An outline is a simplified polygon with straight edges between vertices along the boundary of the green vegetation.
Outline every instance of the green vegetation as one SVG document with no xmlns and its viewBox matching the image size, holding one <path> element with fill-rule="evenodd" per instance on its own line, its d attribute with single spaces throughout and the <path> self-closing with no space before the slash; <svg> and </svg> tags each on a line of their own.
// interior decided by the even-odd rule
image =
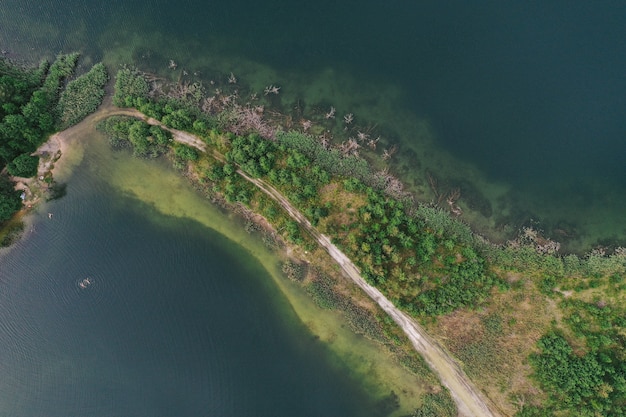
<svg viewBox="0 0 626 417">
<path fill-rule="evenodd" d="M 10 219 L 16 211 L 20 209 L 21 205 L 20 192 L 14 190 L 13 185 L 6 176 L 0 174 L 0 223 L 4 222 Z"/>
<path fill-rule="evenodd" d="M 518 415 L 619 415 L 625 407 L 624 328 L 626 313 L 623 308 L 626 270 L 626 250 L 609 256 L 599 252 L 583 258 L 572 255 L 561 257 L 538 249 L 536 239 L 499 247 L 476 237 L 467 225 L 451 217 L 448 212 L 434 205 L 415 204 L 387 171 L 375 172 L 364 159 L 342 152 L 305 133 L 278 131 L 271 141 L 257 133 L 227 134 L 227 117 L 210 116 L 178 99 L 149 100 L 149 86 L 140 72 L 124 70 L 123 92 L 116 92 L 120 105 L 130 105 L 174 128 L 194 132 L 210 146 L 207 154 L 192 153 L 177 144 L 173 153 L 178 162 L 189 161 L 202 186 L 213 199 L 224 198 L 228 204 L 243 205 L 267 218 L 282 237 L 311 252 L 317 246 L 280 207 L 236 173 L 238 169 L 272 184 L 322 232 L 327 235 L 358 265 L 364 278 L 379 289 L 397 305 L 436 329 L 439 322 L 467 325 L 467 331 L 452 327 L 452 333 L 443 333 L 452 349 L 468 368 L 468 372 L 488 386 L 508 397 L 497 399 L 513 415 L 511 402 L 517 402 Z M 320 307 L 344 311 L 354 329 L 376 340 L 397 340 L 383 320 L 373 319 L 341 295 L 336 283 L 319 273 L 307 278 L 298 266 L 288 265 L 285 272 L 303 285 Z M 453 415 L 456 410 L 447 393 L 430 395 L 415 415 Z M 506 364 L 522 381 L 514 392 L 502 379 L 495 388 L 488 385 Z M 531 364 L 536 385 L 532 387 L 527 364 Z M 538 394 L 537 385 L 545 391 Z"/>
<path fill-rule="evenodd" d="M 58 105 L 58 112 L 60 120 L 60 129 L 62 130 L 79 122 L 87 116 L 95 111 L 100 105 L 104 96 L 104 88 L 108 81 L 108 74 L 106 68 L 101 62 L 92 67 L 90 71 L 70 82 L 62 93 Z"/>
<path fill-rule="evenodd" d="M 79 121 L 98 106 L 104 94 L 103 88 L 107 78 L 105 67 L 99 63 L 88 73 L 67 85 L 67 90 L 64 90 L 66 82 L 73 76 L 80 54 L 59 55 L 51 64 L 45 61 L 40 64 L 38 68 L 25 68 L 0 59 L 0 171 L 6 169 L 10 175 L 18 177 L 31 177 L 36 175 L 39 158 L 32 155 L 41 144 L 46 141 L 49 135 L 59 128 L 64 128 Z M 21 206 L 20 193 L 14 191 L 12 185 L 5 177 L 0 180 L 0 223 L 7 221 Z"/>
<path fill-rule="evenodd" d="M 180 144 L 175 145 L 175 155 L 183 160 L 188 161 L 196 161 L 199 156 L 197 151 L 193 148 L 186 145 Z"/>
<path fill-rule="evenodd" d="M 18 156 L 25 153 L 31 154 L 54 130 L 56 126 L 56 118 L 55 111 L 59 93 L 65 80 L 72 75 L 78 55 L 72 54 L 59 56 L 52 65 L 43 64 L 36 70 L 13 68 L 7 71 L 7 75 L 0 76 L 0 98 L 2 107 L 0 127 L 0 157 L 4 161 L 3 166 Z M 2 62 L 3 69 L 12 66 L 8 63 Z"/>
<path fill-rule="evenodd" d="M 127 68 L 123 68 L 116 73 L 115 92 L 113 99 L 114 105 L 121 107 L 138 107 L 148 99 L 149 85 L 143 74 L 136 69 Z"/>
<path fill-rule="evenodd" d="M 602 335 L 596 335 L 601 338 L 605 338 L 608 345 L 592 349 L 584 354 L 575 354 L 572 347 L 563 336 L 557 333 L 550 333 L 540 339 L 539 343 L 540 353 L 531 357 L 531 362 L 536 370 L 536 376 L 544 389 L 550 393 L 550 399 L 544 410 L 545 414 L 560 411 L 567 410 L 581 416 L 621 416 L 626 415 L 626 365 L 623 355 L 623 343 L 620 350 L 606 348 L 612 344 L 609 337 Z"/>
<path fill-rule="evenodd" d="M 7 170 L 10 175 L 18 177 L 32 177 L 36 175 L 39 161 L 39 157 L 29 155 L 27 152 L 18 156 L 11 161 L 7 166 Z"/>
<path fill-rule="evenodd" d="M 134 157 L 154 158 L 168 151 L 172 138 L 171 133 L 158 126 L 152 126 L 145 122 L 131 117 L 121 116 L 113 116 L 102 121 L 97 125 L 97 129 L 107 135 L 112 146 L 119 148 L 128 147 L 132 148 Z"/>
<path fill-rule="evenodd" d="M 452 417 L 457 415 L 456 407 L 454 403 L 447 392 L 443 391 L 435 394 L 427 394 L 424 399 L 423 405 L 418 409 L 415 412 L 412 417 Z"/>
<path fill-rule="evenodd" d="M 486 299 L 490 290 L 498 282 L 494 275 L 489 272 L 485 261 L 474 248 L 448 233 L 444 227 L 430 228 L 426 222 L 436 216 L 421 218 L 411 213 L 411 207 L 385 194 L 383 184 L 377 188 L 366 185 L 352 175 L 362 178 L 375 186 L 378 181 L 363 160 L 354 163 L 355 157 L 345 158 L 314 143 L 312 138 L 296 132 L 278 135 L 278 146 L 254 134 L 234 137 L 230 142 L 230 149 L 226 154 L 227 161 L 235 163 L 253 177 L 263 177 L 275 186 L 316 225 L 323 219 L 333 215 L 333 205 L 320 201 L 321 189 L 334 181 L 340 181 L 345 192 L 355 194 L 366 203 L 359 208 L 357 216 L 350 222 L 344 221 L 340 224 L 327 224 L 325 230 L 359 266 L 365 279 L 378 287 L 399 306 L 416 315 L 432 315 L 441 314 L 463 307 L 474 307 Z M 297 224 L 288 221 L 285 227 L 290 239 L 297 242 Z M 335 180 L 328 172 L 334 172 Z"/>
<path fill-rule="evenodd" d="M 20 221 L 12 222 L 5 226 L 1 232 L 0 230 L 0 247 L 9 247 L 19 239 L 24 229 L 24 223 Z"/>
</svg>

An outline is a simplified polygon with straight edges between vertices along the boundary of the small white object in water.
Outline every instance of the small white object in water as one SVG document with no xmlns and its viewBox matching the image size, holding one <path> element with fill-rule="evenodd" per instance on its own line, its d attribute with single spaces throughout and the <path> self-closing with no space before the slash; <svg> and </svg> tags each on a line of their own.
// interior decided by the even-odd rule
<svg viewBox="0 0 626 417">
<path fill-rule="evenodd" d="M 52 219 L 53 215 L 54 214 L 49 212 L 48 214 L 48 218 L 51 219 Z"/>
<path fill-rule="evenodd" d="M 89 277 L 88 277 L 86 278 L 85 278 L 78 283 L 78 285 L 81 289 L 85 289 L 93 283 L 93 279 Z"/>
</svg>

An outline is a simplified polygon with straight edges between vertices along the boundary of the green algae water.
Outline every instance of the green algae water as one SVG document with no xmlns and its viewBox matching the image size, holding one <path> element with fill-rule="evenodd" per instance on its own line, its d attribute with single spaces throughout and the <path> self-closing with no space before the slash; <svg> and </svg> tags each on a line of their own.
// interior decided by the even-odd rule
<svg viewBox="0 0 626 417">
<path fill-rule="evenodd" d="M 377 363 L 367 341 L 351 340 L 352 359 L 325 341 L 324 331 L 314 333 L 302 323 L 302 305 L 295 310 L 271 277 L 276 261 L 248 236 L 245 249 L 237 242 L 243 234 L 233 221 L 201 200 L 171 171 L 157 161 L 137 161 L 124 152 L 112 153 L 103 139 L 90 128 L 73 133 L 73 152 L 58 176 L 68 181 L 67 196 L 43 206 L 27 227 L 27 236 L 14 247 L 0 253 L 0 361 L 3 377 L 0 383 L 0 416 L 192 416 L 205 415 L 250 416 L 385 416 L 396 409 L 394 401 L 385 401 L 390 385 L 376 386 L 376 380 L 390 377 L 383 372 L 386 361 Z M 336 327 L 334 338 L 342 341 L 348 332 Z M 408 380 L 401 371 L 397 378 Z"/>
<path fill-rule="evenodd" d="M 584 252 L 597 245 L 610 248 L 626 242 L 626 180 L 624 135 L 626 131 L 626 78 L 622 72 L 626 64 L 626 9 L 621 2 L 556 1 L 548 5 L 460 1 L 380 2 L 369 1 L 261 2 L 246 1 L 148 0 L 95 2 L 87 0 L 47 1 L 4 0 L 0 12 L 0 43 L 5 55 L 38 61 L 43 53 L 52 56 L 60 51 L 83 51 L 86 64 L 103 59 L 112 69 L 125 62 L 176 80 L 224 83 L 231 71 L 262 96 L 264 86 L 281 85 L 281 95 L 275 101 L 283 112 L 298 106 L 305 118 L 336 106 L 339 130 L 343 114 L 355 113 L 355 130 L 381 136 L 379 156 L 383 147 L 400 146 L 388 167 L 405 180 L 421 201 L 428 202 L 459 188 L 463 218 L 482 233 L 500 242 L 512 238 L 521 227 L 531 225 L 563 243 L 563 249 Z M 170 58 L 178 64 L 176 71 L 167 69 Z M 428 177 L 436 179 L 436 194 Z"/>
</svg>

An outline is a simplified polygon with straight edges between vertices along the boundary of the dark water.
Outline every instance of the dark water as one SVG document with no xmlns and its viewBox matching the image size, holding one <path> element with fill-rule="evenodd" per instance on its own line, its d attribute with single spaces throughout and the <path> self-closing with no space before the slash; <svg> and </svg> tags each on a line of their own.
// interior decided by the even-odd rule
<svg viewBox="0 0 626 417">
<path fill-rule="evenodd" d="M 353 78 L 323 100 L 331 104 L 341 96 L 359 97 L 359 89 L 372 89 L 374 97 L 362 105 L 375 115 L 393 111 L 382 98 L 390 84 L 400 92 L 393 104 L 413 117 L 430 122 L 436 152 L 444 152 L 453 159 L 429 165 L 433 151 L 424 151 L 406 163 L 423 184 L 426 170 L 442 179 L 481 177 L 485 180 L 462 188 L 466 206 L 472 209 L 472 201 L 485 200 L 482 211 L 491 227 L 512 230 L 532 218 L 549 232 L 560 229 L 572 248 L 581 249 L 603 241 L 626 242 L 626 223 L 621 215 L 626 193 L 626 72 L 626 5 L 620 1 L 588 2 L 583 0 L 544 2 L 389 1 L 330 1 L 298 2 L 279 0 L 258 3 L 247 0 L 212 1 L 182 0 L 41 1 L 5 0 L 1 12 L 5 18 L 0 34 L 4 49 L 16 48 L 53 51 L 81 49 L 96 60 L 125 48 L 130 52 L 113 59 L 125 61 L 147 56 L 136 37 L 149 39 L 152 60 L 163 64 L 172 56 L 183 61 L 206 57 L 208 72 L 212 63 L 227 62 L 233 71 L 244 70 L 236 64 L 240 58 L 260 63 L 280 72 L 300 75 L 303 86 L 317 73 L 331 67 Z M 422 139 L 409 131 L 383 131 L 401 145 L 420 148 Z M 477 172 L 462 172 L 455 161 L 467 162 Z M 492 184 L 498 184 L 506 190 L 495 192 Z"/>
<path fill-rule="evenodd" d="M 45 207 L 54 214 L 51 220 L 43 212 L 28 232 L 28 237 L 0 260 L 0 417 L 76 416 L 367 416 L 384 415 L 339 365 L 332 365 L 333 357 L 299 321 L 265 269 L 237 245 L 193 221 L 163 216 L 151 207 L 112 190 L 83 165 L 69 182 L 67 197 Z M 99 163 L 92 157 L 83 164 Z M 81 287 L 87 277 L 90 283 Z"/>
</svg>

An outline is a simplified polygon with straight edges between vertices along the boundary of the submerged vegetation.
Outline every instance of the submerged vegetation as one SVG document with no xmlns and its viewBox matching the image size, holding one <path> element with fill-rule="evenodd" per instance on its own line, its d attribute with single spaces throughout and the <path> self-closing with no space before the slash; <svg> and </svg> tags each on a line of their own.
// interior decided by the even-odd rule
<svg viewBox="0 0 626 417">
<path fill-rule="evenodd" d="M 45 142 L 50 134 L 76 123 L 99 106 L 104 95 L 104 87 L 108 77 L 105 67 L 101 64 L 97 64 L 87 73 L 75 80 L 68 82 L 74 74 L 79 57 L 77 53 L 58 56 L 52 63 L 44 61 L 36 68 L 26 68 L 0 58 L 0 226 L 12 217 L 22 206 L 21 191 L 15 191 L 11 182 L 6 175 L 29 178 L 36 176 L 40 158 L 33 154 L 41 144 Z M 47 176 L 48 185 L 52 180 Z"/>
</svg>

